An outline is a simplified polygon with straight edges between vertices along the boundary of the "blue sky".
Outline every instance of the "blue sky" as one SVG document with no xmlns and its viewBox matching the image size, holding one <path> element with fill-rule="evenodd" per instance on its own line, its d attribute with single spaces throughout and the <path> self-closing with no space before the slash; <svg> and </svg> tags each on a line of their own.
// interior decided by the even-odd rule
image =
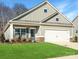
<svg viewBox="0 0 79 59">
<path fill-rule="evenodd" d="M 58 8 L 60 12 L 61 12 L 70 19 L 71 22 L 77 15 L 78 13 L 78 0 L 48 0 L 49 2 L 57 8 Z M 29 9 L 35 6 L 45 0 L 0 0 L 0 2 L 2 2 L 6 5 L 12 8 L 13 7 L 15 3 L 22 3 L 23 4 Z"/>
</svg>

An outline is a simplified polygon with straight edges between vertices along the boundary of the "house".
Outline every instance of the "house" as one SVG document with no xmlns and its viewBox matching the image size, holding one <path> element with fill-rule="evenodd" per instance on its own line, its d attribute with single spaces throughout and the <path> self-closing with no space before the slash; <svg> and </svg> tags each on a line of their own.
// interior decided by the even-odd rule
<svg viewBox="0 0 79 59">
<path fill-rule="evenodd" d="M 47 1 L 45 1 L 41 3 L 40 4 L 24 13 L 9 21 L 6 26 L 4 30 L 5 39 L 7 40 L 8 38 L 10 41 L 14 39 L 15 40 L 19 38 L 24 39 L 28 40 L 26 41 L 30 40 L 40 42 L 44 42 L 42 41 L 46 42 L 59 41 L 63 41 L 64 43 L 64 41 L 68 42 L 71 40 L 69 39 L 73 37 L 73 31 L 70 30 L 73 30 L 73 26 L 72 22 L 69 21 L 69 19 L 67 19 L 67 17 L 63 15 L 63 14 L 59 12 L 59 10 L 52 5 Z"/>
<path fill-rule="evenodd" d="M 74 27 L 73 30 L 73 37 L 78 37 L 78 16 L 76 17 L 75 18 L 72 22 Z"/>
</svg>

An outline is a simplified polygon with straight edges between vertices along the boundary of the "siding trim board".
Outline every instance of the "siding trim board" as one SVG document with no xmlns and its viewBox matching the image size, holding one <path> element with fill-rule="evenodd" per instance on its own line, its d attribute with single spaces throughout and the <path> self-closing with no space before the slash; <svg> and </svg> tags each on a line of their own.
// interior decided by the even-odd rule
<svg viewBox="0 0 79 59">
<path fill-rule="evenodd" d="M 23 25 L 28 26 L 40 26 L 44 25 L 51 26 L 63 26 L 74 27 L 70 24 L 66 24 L 62 23 L 58 24 L 59 23 L 55 24 L 57 23 L 52 24 L 50 23 L 22 23 L 20 24 L 16 22 L 17 23 L 13 23 L 13 24 L 21 26 L 21 25 L 25 26 Z"/>
<path fill-rule="evenodd" d="M 18 16 L 11 20 L 14 21 L 12 20 L 17 20 L 21 18 L 35 10 L 39 8 L 47 3 L 53 8 L 54 8 L 55 12 L 56 11 L 64 17 L 68 22 L 72 24 L 73 23 L 69 21 L 66 16 L 65 16 L 61 13 L 59 11 L 56 7 L 53 6 L 55 5 L 51 5 L 48 1 L 44 1 L 44 2 L 40 4 L 34 8 L 33 8 L 22 14 Z"/>
<path fill-rule="evenodd" d="M 41 22 L 44 23 L 46 22 L 57 15 L 59 14 L 56 12 L 55 13 L 42 20 Z"/>
</svg>

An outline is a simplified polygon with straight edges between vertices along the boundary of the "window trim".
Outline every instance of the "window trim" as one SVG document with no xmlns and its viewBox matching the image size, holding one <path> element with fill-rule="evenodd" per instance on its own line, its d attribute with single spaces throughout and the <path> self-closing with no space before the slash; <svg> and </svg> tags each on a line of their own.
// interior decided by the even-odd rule
<svg viewBox="0 0 79 59">
<path fill-rule="evenodd" d="M 59 18 L 56 18 L 56 21 L 59 21 Z"/>
<path fill-rule="evenodd" d="M 46 7 L 44 10 L 44 13 L 47 13 L 48 11 L 48 9 Z"/>
</svg>

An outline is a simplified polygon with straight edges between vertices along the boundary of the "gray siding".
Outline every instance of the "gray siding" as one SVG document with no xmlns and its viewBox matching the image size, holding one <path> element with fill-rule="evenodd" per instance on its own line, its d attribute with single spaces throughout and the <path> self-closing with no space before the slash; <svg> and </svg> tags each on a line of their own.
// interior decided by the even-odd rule
<svg viewBox="0 0 79 59">
<path fill-rule="evenodd" d="M 46 22 L 53 23 L 65 23 L 69 24 L 70 22 L 64 17 L 60 14 L 58 14 L 58 15 L 53 18 L 52 18 Z M 56 21 L 56 18 L 60 19 L 58 20 L 60 21 Z"/>
<path fill-rule="evenodd" d="M 66 30 L 70 31 L 70 36 L 72 39 L 73 35 L 73 28 L 69 27 L 65 27 L 55 26 L 40 26 L 40 27 L 37 34 L 35 35 L 39 36 L 42 35 L 40 36 L 44 36 L 45 32 L 45 30 Z"/>
<path fill-rule="evenodd" d="M 20 19 L 18 20 L 27 20 L 30 21 L 28 20 L 33 21 L 40 21 L 52 14 L 56 12 L 54 8 L 52 8 L 47 2 L 46 4 L 40 7 L 29 14 L 24 17 L 23 17 Z M 47 9 L 47 13 L 44 13 L 44 9 Z"/>
<path fill-rule="evenodd" d="M 76 35 L 77 37 L 78 33 L 75 32 L 78 32 L 78 17 L 76 17 L 73 22 L 74 28 L 73 27 L 74 37 Z"/>
<path fill-rule="evenodd" d="M 9 39 L 9 40 L 13 39 L 13 24 L 10 24 L 10 25 L 6 31 L 5 30 L 4 36 L 5 34 L 5 39 Z"/>
</svg>

